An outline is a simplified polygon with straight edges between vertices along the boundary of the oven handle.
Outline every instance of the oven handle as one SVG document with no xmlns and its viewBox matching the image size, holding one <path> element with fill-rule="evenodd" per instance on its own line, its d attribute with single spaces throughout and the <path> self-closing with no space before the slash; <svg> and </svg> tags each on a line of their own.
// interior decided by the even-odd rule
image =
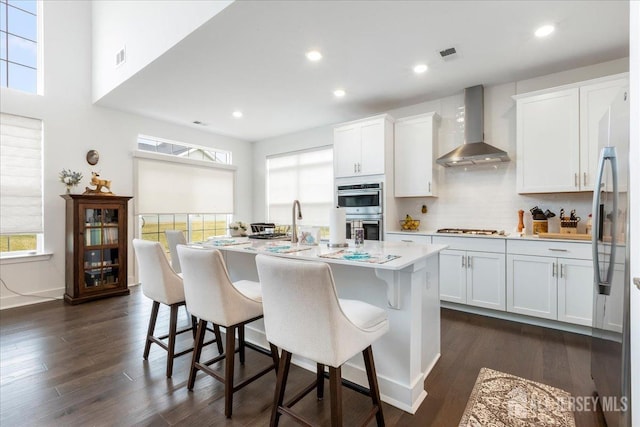
<svg viewBox="0 0 640 427">
<path fill-rule="evenodd" d="M 338 191 L 337 194 L 339 196 L 352 196 L 369 195 L 367 194 L 375 195 L 379 195 L 381 194 L 381 190 L 349 190 L 347 191 Z"/>
</svg>

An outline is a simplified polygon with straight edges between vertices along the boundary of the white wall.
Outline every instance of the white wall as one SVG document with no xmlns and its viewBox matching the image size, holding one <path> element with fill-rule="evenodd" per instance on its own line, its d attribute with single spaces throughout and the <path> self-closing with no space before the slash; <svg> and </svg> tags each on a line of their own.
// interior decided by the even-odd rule
<svg viewBox="0 0 640 427">
<path fill-rule="evenodd" d="M 91 38 L 93 42 L 93 100 L 96 101 L 167 51 L 190 33 L 213 17 L 233 2 L 233 0 L 217 1 L 203 0 L 157 1 L 93 1 L 93 24 Z M 124 47 L 126 51 L 126 62 L 117 67 L 115 61 L 116 52 Z"/>
<path fill-rule="evenodd" d="M 436 165 L 439 183 L 437 198 L 396 198 L 397 215 L 402 218 L 407 214 L 422 221 L 421 230 L 433 230 L 446 227 L 467 227 L 496 229 L 514 232 L 518 221 L 517 211 L 522 208 L 526 213 L 536 205 L 543 209 L 551 209 L 558 217 L 560 208 L 564 208 L 566 212 L 575 208 L 579 217 L 584 219 L 578 231 L 583 232 L 591 201 L 591 193 L 520 195 L 516 194 L 516 158 L 515 101 L 510 98 L 516 94 L 628 71 L 628 58 L 617 60 L 527 80 L 485 87 L 485 142 L 503 149 L 509 153 L 511 161 L 494 166 L 476 166 L 468 168 L 446 168 Z M 326 126 L 254 143 L 254 219 L 264 219 L 264 165 L 266 156 L 279 153 L 331 143 L 333 125 Z M 463 92 L 451 96 L 385 112 L 396 118 L 434 111 L 441 116 L 437 153 L 442 156 L 464 142 L 464 125 L 455 120 L 464 106 Z M 398 217 L 386 216 L 386 231 L 398 229 Z M 550 231 L 559 231 L 559 222 L 557 216 L 550 224 Z M 428 214 L 421 214 L 421 208 L 424 203 L 428 206 Z M 530 214 L 524 224 L 531 230 Z"/>
<path fill-rule="evenodd" d="M 60 297 L 64 292 L 65 241 L 64 236 L 64 200 L 58 196 L 64 192 L 64 187 L 58 180 L 58 172 L 64 168 L 83 172 L 85 178 L 80 187 L 87 186 L 91 170 L 99 170 L 103 178 L 112 180 L 112 191 L 119 195 L 133 195 L 133 171 L 132 152 L 136 147 L 137 134 L 143 134 L 232 151 L 233 161 L 237 168 L 237 217 L 249 217 L 252 211 L 251 182 L 252 147 L 251 143 L 95 106 L 91 102 L 91 3 L 78 1 L 62 2 L 46 2 L 44 4 L 44 40 L 45 95 L 41 96 L 30 95 L 3 88 L 0 94 L 2 99 L 1 108 L 3 112 L 42 119 L 44 123 L 44 230 L 45 250 L 53 254 L 50 260 L 24 263 L 8 263 L 2 260 L 1 277 L 9 287 L 24 294 L 43 293 Z M 38 298 L 20 297 L 2 288 L 0 292 L 0 308 L 42 301 Z M 93 168 L 85 162 L 85 154 L 90 149 L 98 149 L 101 161 Z M 129 277 L 133 276 L 133 253 L 130 247 L 129 258 Z M 129 238 L 134 236 L 132 217 L 130 213 L 129 224 Z M 134 207 L 129 203 L 130 212 Z"/>
</svg>

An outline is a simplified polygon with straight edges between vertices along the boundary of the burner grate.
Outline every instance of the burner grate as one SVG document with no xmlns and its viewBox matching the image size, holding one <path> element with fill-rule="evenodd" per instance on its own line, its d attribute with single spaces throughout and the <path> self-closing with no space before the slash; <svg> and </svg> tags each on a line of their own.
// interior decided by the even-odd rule
<svg viewBox="0 0 640 427">
<path fill-rule="evenodd" d="M 499 234 L 498 230 L 475 229 L 451 228 L 437 229 L 437 233 L 452 234 L 462 234 L 483 235 L 492 235 Z"/>
</svg>

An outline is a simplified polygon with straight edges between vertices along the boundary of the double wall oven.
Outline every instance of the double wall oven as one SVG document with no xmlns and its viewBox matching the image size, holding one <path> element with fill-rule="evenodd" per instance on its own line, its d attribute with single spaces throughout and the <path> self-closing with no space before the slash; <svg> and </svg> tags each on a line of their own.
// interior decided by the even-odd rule
<svg viewBox="0 0 640 427">
<path fill-rule="evenodd" d="M 364 240 L 382 240 L 383 232 L 383 184 L 380 182 L 372 183 L 341 185 L 337 187 L 337 205 L 346 209 L 346 238 L 352 239 L 352 230 L 355 224 L 361 224 L 364 229 Z"/>
</svg>

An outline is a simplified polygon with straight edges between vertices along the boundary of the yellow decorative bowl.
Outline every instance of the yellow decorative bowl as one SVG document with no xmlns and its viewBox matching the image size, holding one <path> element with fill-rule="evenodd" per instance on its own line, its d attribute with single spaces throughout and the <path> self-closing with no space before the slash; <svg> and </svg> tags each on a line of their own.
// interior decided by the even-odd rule
<svg viewBox="0 0 640 427">
<path fill-rule="evenodd" d="M 414 219 L 410 220 L 399 220 L 402 232 L 403 231 L 416 231 L 419 229 L 420 221 L 421 220 L 417 220 Z"/>
</svg>

